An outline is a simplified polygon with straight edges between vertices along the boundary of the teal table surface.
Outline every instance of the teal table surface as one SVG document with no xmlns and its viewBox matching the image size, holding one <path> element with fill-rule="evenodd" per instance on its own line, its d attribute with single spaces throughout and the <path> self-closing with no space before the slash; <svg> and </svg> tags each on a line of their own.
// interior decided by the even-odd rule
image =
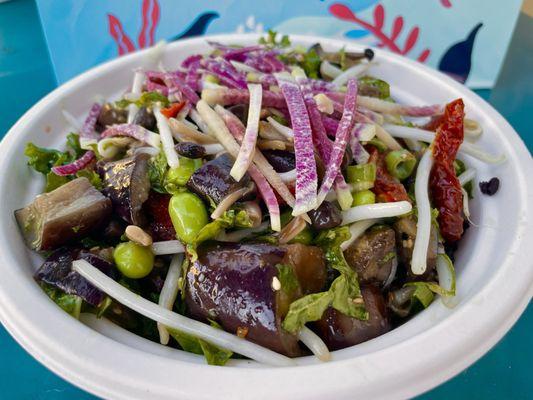
<svg viewBox="0 0 533 400">
<path fill-rule="evenodd" d="M 19 117 L 38 100 L 57 86 L 55 81 L 35 5 L 32 0 L 17 0 L 0 4 L 0 139 Z M 533 390 L 531 361 L 533 357 L 533 307 L 530 305 L 520 319 L 506 336 L 490 351 L 472 366 L 449 381 L 423 395 L 418 399 L 480 399 L 486 400 L 507 399 L 533 399 Z M 493 91 L 483 90 L 477 92 L 496 107 L 511 123 L 520 134 L 530 150 L 533 148 L 533 134 L 530 114 L 533 109 L 533 78 L 529 75 L 533 68 L 533 53 L 531 35 L 533 24 L 530 17 L 521 15 L 515 36 L 521 33 L 526 38 L 516 44 L 514 40 L 499 81 Z M 4 328 L 0 326 L 0 399 L 37 399 L 41 400 L 94 399 L 94 397 L 65 381 L 37 362 L 17 344 Z"/>
</svg>

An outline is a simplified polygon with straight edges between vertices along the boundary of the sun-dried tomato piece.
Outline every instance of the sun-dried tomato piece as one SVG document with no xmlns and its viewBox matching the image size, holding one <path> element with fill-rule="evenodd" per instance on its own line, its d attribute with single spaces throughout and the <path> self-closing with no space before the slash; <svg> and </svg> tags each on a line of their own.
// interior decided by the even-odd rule
<svg viewBox="0 0 533 400">
<path fill-rule="evenodd" d="M 379 202 L 411 201 L 403 184 L 389 173 L 386 167 L 384 159 L 385 157 L 385 153 L 380 153 L 376 148 L 372 147 L 370 151 L 371 155 L 369 161 L 370 162 L 376 163 L 376 181 L 375 179 L 373 190 L 376 195 Z"/>
<path fill-rule="evenodd" d="M 430 188 L 433 204 L 439 212 L 438 220 L 441 234 L 447 242 L 453 242 L 459 240 L 463 233 L 462 195 L 460 182 L 456 176 L 453 163 L 464 136 L 463 128 L 464 118 L 464 104 L 462 99 L 457 99 L 446 106 L 445 112 L 440 124 L 437 129 L 433 147 L 434 164 L 430 176 Z"/>
</svg>

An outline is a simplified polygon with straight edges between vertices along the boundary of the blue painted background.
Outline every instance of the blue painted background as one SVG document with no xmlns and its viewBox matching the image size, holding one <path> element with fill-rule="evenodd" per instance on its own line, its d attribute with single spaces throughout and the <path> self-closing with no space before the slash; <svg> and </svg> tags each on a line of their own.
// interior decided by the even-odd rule
<svg viewBox="0 0 533 400">
<path fill-rule="evenodd" d="M 36 8 L 33 0 L 14 0 L 7 3 L 0 3 L 0 138 L 4 135 L 11 125 L 32 105 L 56 86 L 55 79 L 40 26 Z M 425 400 L 469 399 L 474 400 L 498 400 L 502 399 L 527 400 L 532 398 L 533 386 L 531 379 L 531 361 L 533 357 L 532 335 L 533 327 L 533 308 L 531 304 L 522 317 L 508 334 L 482 359 L 453 379 L 419 398 Z M 500 78 L 493 91 L 477 91 L 498 109 L 513 125 L 525 141 L 529 148 L 533 149 L 533 133 L 530 114 L 533 107 L 533 80 L 529 74 L 533 69 L 533 19 L 522 16 L 518 27 L 517 38 L 513 43 Z M 53 374 L 27 354 L 0 325 L 0 399 L 71 400 L 95 399 L 94 397 L 80 390 Z"/>
<path fill-rule="evenodd" d="M 449 0 L 451 7 L 444 7 L 445 0 L 222 0 L 215 1 L 205 0 L 186 1 L 166 0 L 117 0 L 111 1 L 71 0 L 37 0 L 45 34 L 58 81 L 63 82 L 94 65 L 118 55 L 117 46 L 109 31 L 109 14 L 122 25 L 122 36 L 130 38 L 135 48 L 139 48 L 138 37 L 142 26 L 143 4 L 147 10 L 159 9 L 158 23 L 155 32 L 155 40 L 170 40 L 193 33 L 260 32 L 270 28 L 286 33 L 314 34 L 322 36 L 351 38 L 372 45 L 380 44 L 373 29 L 362 27 L 359 22 L 340 20 L 331 11 L 331 6 L 344 4 L 362 21 L 377 25 L 374 18 L 377 7 L 382 7 L 384 16 L 382 28 L 377 30 L 389 37 L 396 18 L 403 17 L 403 26 L 394 42 L 399 50 L 403 50 L 410 30 L 419 29 L 418 39 L 406 56 L 416 59 L 427 48 L 430 52 L 426 64 L 463 75 L 470 87 L 487 88 L 493 85 L 505 54 L 520 8 L 522 0 L 506 0 L 504 7 L 502 0 Z M 453 46 L 464 41 L 472 30 L 481 23 L 481 29 L 472 37 L 467 46 L 460 46 L 460 51 L 449 51 Z M 470 60 L 470 52 L 476 61 L 471 70 L 464 60 Z"/>
</svg>

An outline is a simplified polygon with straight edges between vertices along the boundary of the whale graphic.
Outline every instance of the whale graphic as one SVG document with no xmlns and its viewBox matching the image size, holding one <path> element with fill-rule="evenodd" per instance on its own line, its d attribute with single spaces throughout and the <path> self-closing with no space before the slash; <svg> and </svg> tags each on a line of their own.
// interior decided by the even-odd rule
<svg viewBox="0 0 533 400">
<path fill-rule="evenodd" d="M 192 22 L 186 30 L 173 37 L 168 40 L 173 41 L 183 38 L 196 36 L 203 35 L 206 31 L 209 25 L 212 21 L 221 16 L 216 12 L 209 11 L 201 14 Z"/>
<path fill-rule="evenodd" d="M 471 68 L 471 59 L 474 42 L 479 29 L 483 26 L 483 23 L 478 23 L 470 32 L 465 40 L 456 43 L 449 47 L 447 51 L 444 53 L 439 62 L 438 69 L 444 72 L 460 82 L 464 84 L 469 75 Z"/>
</svg>

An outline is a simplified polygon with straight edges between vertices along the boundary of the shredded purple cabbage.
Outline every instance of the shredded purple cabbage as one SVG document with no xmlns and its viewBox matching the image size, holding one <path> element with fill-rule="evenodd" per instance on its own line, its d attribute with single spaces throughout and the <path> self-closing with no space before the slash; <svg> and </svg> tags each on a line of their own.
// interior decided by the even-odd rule
<svg viewBox="0 0 533 400">
<path fill-rule="evenodd" d="M 276 76 L 280 88 L 286 101 L 289 110 L 292 127 L 294 134 L 294 145 L 296 161 L 296 172 L 297 172 L 295 193 L 296 201 L 293 210 L 293 216 L 300 215 L 314 208 L 315 208 L 317 191 L 317 174 L 311 126 L 307 110 L 302 93 L 298 85 L 293 81 L 281 75 Z"/>
<path fill-rule="evenodd" d="M 52 167 L 51 171 L 60 176 L 65 176 L 72 175 L 85 168 L 95 159 L 95 155 L 93 151 L 87 151 L 78 159 L 71 163 L 65 165 L 57 166 Z"/>
<path fill-rule="evenodd" d="M 180 92 L 184 97 L 186 99 L 195 106 L 200 99 L 196 92 L 189 86 L 185 83 L 181 77 L 174 73 L 169 73 L 165 74 L 164 81 L 168 87 L 171 91 L 176 90 Z"/>
<path fill-rule="evenodd" d="M 90 139 L 99 139 L 99 134 L 95 130 L 95 126 L 98 118 L 102 109 L 102 105 L 99 103 L 94 103 L 91 108 L 87 117 L 80 131 L 80 137 Z"/>
<path fill-rule="evenodd" d="M 204 66 L 207 71 L 214 75 L 219 79 L 221 83 L 229 87 L 240 89 L 246 89 L 247 87 L 246 76 L 241 72 L 236 69 L 231 63 L 221 57 L 216 59 L 209 59 L 205 60 Z"/>
<path fill-rule="evenodd" d="M 356 79 L 352 78 L 348 80 L 347 87 L 347 92 L 344 104 L 344 108 L 343 115 L 338 127 L 330 158 L 322 184 L 318 196 L 318 202 L 317 207 L 323 201 L 330 190 L 338 174 L 349 138 L 354 122 L 358 88 Z"/>
</svg>

